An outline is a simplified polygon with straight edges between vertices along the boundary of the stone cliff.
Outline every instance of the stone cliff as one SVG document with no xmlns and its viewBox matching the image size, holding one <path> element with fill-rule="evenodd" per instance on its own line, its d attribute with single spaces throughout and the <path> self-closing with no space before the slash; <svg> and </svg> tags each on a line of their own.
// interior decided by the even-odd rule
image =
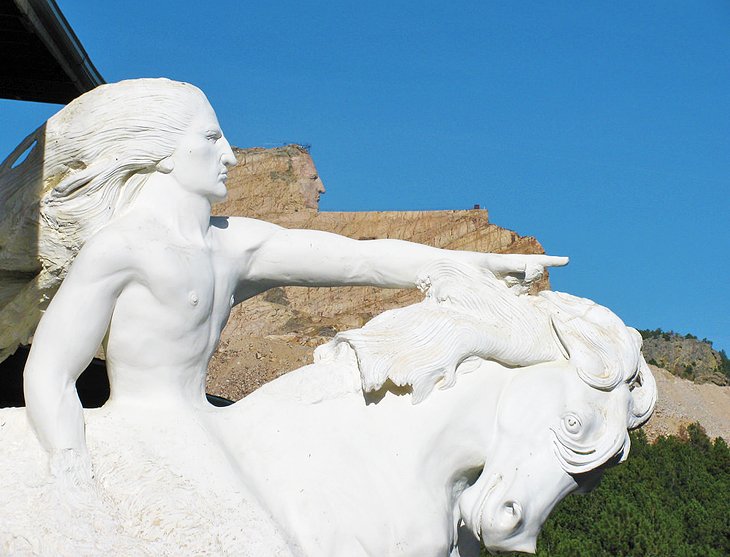
<svg viewBox="0 0 730 557">
<path fill-rule="evenodd" d="M 647 362 L 657 365 L 669 371 L 673 374 L 698 383 L 713 383 L 720 386 L 730 385 L 730 365 L 723 353 L 714 350 L 710 341 L 700 340 L 691 335 L 680 335 L 671 331 L 667 332 L 658 329 L 653 331 L 641 331 L 644 338 L 643 352 Z"/>
<path fill-rule="evenodd" d="M 692 423 L 699 422 L 710 437 L 721 437 L 730 442 L 730 387 L 717 385 L 709 383 L 699 384 L 677 376 L 662 368 L 650 365 L 657 383 L 658 397 L 655 412 L 646 425 L 642 427 L 651 441 L 662 435 L 676 434 Z"/>
</svg>

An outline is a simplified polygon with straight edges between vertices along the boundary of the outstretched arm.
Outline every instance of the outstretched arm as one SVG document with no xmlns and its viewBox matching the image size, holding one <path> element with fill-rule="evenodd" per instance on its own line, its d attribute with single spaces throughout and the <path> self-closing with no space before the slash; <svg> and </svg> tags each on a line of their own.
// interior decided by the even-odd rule
<svg viewBox="0 0 730 557">
<path fill-rule="evenodd" d="M 24 388 L 27 412 L 31 423 L 41 443 L 53 455 L 70 448 L 83 456 L 86 452 L 82 409 L 75 386 L 76 380 L 91 361 L 108 328 L 115 302 L 127 278 L 128 271 L 123 270 L 119 260 L 124 256 L 102 239 L 93 238 L 82 249 L 69 270 L 68 274 L 38 325 L 24 372 Z"/>
<path fill-rule="evenodd" d="M 567 265 L 568 258 L 542 255 L 506 255 L 446 250 L 400 240 L 355 240 L 335 234 L 313 230 L 292 230 L 249 219 L 230 219 L 233 226 L 229 238 L 234 241 L 237 234 L 259 239 L 254 248 L 250 248 L 245 268 L 241 273 L 244 280 L 265 285 L 269 287 L 286 285 L 315 286 L 368 285 L 392 288 L 407 288 L 415 286 L 423 270 L 434 261 L 451 258 L 488 269 L 507 282 L 530 282 L 540 276 L 545 267 Z"/>
</svg>

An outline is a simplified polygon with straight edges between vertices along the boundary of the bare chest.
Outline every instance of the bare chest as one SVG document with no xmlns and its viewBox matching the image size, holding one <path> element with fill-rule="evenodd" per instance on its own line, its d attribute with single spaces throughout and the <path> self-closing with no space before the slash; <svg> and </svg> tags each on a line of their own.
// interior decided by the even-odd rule
<svg viewBox="0 0 730 557">
<path fill-rule="evenodd" d="M 210 250 L 203 248 L 159 244 L 147 246 L 142 253 L 142 275 L 136 287 L 130 289 L 124 297 L 151 317 L 157 311 L 170 320 L 179 320 L 178 326 L 197 326 L 211 319 L 216 320 L 227 317 L 230 310 L 232 290 L 228 275 L 215 258 Z"/>
</svg>

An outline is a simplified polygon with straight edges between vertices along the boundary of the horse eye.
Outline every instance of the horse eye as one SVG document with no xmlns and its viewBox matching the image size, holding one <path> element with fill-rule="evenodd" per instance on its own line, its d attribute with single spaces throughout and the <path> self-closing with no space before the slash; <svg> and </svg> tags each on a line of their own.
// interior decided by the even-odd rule
<svg viewBox="0 0 730 557">
<path fill-rule="evenodd" d="M 579 433 L 582 428 L 582 424 L 580 418 L 576 414 L 570 413 L 563 416 L 562 420 L 563 426 L 566 432 L 574 435 Z"/>
</svg>

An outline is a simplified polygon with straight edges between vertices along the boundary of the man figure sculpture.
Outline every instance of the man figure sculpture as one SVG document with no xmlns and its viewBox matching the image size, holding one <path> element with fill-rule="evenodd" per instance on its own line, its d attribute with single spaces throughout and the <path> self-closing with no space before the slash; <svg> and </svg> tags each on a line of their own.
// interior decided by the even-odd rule
<svg viewBox="0 0 730 557">
<path fill-rule="evenodd" d="M 529 283 L 547 266 L 567 264 L 567 258 L 448 251 L 397 240 L 358 241 L 325 232 L 287 229 L 248 218 L 211 217 L 211 204 L 225 198 L 227 172 L 237 161 L 204 94 L 192 85 L 162 79 L 143 79 L 102 86 L 79 98 L 54 117 L 60 129 L 55 143 L 47 142 L 47 157 L 54 157 L 64 176 L 42 201 L 41 213 L 84 233 L 87 239 L 37 328 L 25 373 L 24 385 L 28 415 L 38 437 L 53 459 L 66 452 L 85 458 L 86 450 L 83 414 L 74 383 L 102 343 L 107 357 L 112 402 L 153 400 L 155 405 L 206 406 L 204 387 L 207 367 L 233 306 L 272 287 L 289 285 L 308 286 L 368 285 L 392 288 L 415 288 L 423 268 L 437 260 L 457 260 L 492 271 L 497 277 Z"/>
</svg>

